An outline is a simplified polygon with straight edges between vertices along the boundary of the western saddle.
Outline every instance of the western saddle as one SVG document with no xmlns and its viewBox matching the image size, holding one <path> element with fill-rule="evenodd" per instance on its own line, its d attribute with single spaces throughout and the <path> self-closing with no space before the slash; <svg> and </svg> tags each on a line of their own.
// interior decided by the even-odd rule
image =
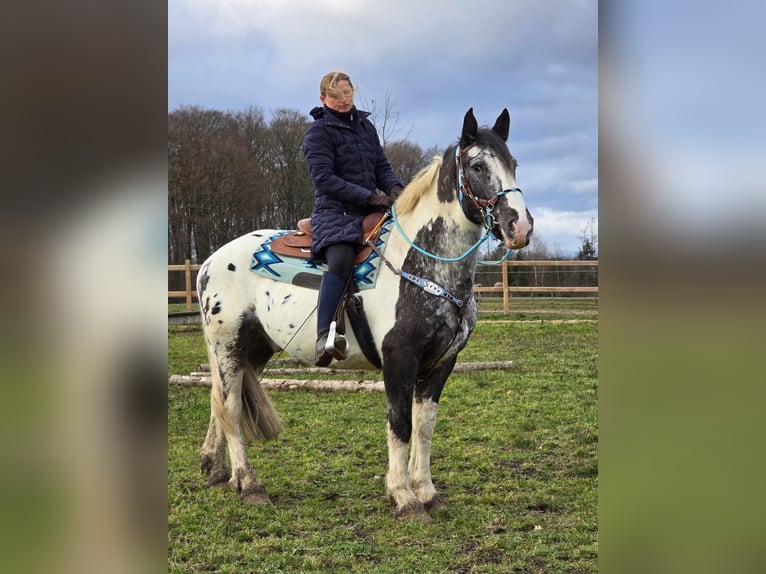
<svg viewBox="0 0 766 574">
<path fill-rule="evenodd" d="M 297 225 L 298 229 L 282 235 L 271 242 L 270 247 L 273 252 L 279 255 L 308 260 L 311 256 L 310 248 L 312 239 L 311 224 L 310 218 L 300 219 Z M 359 264 L 367 258 L 372 250 L 371 246 L 366 243 L 368 239 L 376 240 L 383 223 L 385 212 L 377 211 L 366 216 L 363 221 L 362 228 L 363 247 L 356 255 L 354 263 Z"/>
</svg>

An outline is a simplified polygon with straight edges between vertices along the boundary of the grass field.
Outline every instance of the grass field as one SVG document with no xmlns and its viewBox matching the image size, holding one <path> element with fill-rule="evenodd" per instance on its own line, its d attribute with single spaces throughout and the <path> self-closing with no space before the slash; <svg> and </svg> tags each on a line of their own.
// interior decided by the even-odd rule
<svg viewBox="0 0 766 574">
<path fill-rule="evenodd" d="M 168 542 L 170 572 L 235 572 L 494 573 L 503 572 L 576 573 L 597 572 L 597 303 L 592 300 L 545 305 L 539 298 L 512 309 L 510 317 L 492 311 L 485 313 L 459 361 L 513 360 L 513 369 L 453 374 L 443 393 L 433 443 L 433 478 L 448 506 L 428 523 L 397 521 L 385 496 L 384 477 L 387 470 L 384 393 L 321 393 L 300 390 L 270 393 L 288 429 L 273 442 L 249 446 L 251 462 L 274 502 L 274 507 L 244 506 L 229 488 L 205 488 L 199 469 L 198 451 L 207 428 L 209 412 L 208 389 L 169 386 Z M 176 327 L 169 331 L 169 373 L 187 374 L 206 360 L 200 325 Z"/>
</svg>

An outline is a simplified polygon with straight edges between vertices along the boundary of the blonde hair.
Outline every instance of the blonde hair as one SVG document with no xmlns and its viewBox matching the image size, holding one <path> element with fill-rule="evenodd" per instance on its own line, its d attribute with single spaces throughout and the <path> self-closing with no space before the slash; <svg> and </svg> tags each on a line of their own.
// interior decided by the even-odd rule
<svg viewBox="0 0 766 574">
<path fill-rule="evenodd" d="M 336 87 L 339 82 L 344 80 L 349 82 L 355 95 L 357 91 L 354 87 L 348 74 L 341 71 L 333 71 L 324 75 L 320 83 L 320 96 L 340 97 L 341 93 Z"/>
</svg>

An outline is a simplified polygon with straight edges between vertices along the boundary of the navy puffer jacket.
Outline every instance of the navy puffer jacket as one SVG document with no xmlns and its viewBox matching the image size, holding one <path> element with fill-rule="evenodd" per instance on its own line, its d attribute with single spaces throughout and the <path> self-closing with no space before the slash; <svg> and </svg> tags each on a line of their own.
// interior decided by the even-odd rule
<svg viewBox="0 0 766 574">
<path fill-rule="evenodd" d="M 351 112 L 342 114 L 324 106 L 311 109 L 311 115 L 315 120 L 307 131 L 302 146 L 310 174 L 315 186 L 315 202 L 312 214 L 312 258 L 321 258 L 323 249 L 329 245 L 341 242 L 361 243 L 361 224 L 363 217 L 376 210 L 367 203 L 377 188 L 387 193 L 394 187 L 402 185 L 395 175 L 384 153 L 375 127 L 368 118 L 369 113 L 352 108 Z"/>
</svg>

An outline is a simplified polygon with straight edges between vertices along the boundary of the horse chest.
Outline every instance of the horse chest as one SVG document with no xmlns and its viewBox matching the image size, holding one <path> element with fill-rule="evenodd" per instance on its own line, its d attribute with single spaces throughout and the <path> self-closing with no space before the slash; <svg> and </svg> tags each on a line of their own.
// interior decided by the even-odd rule
<svg viewBox="0 0 766 574">
<path fill-rule="evenodd" d="M 416 355 L 422 364 L 435 366 L 458 353 L 466 344 L 476 322 L 476 308 L 474 300 L 469 300 L 464 310 L 460 311 L 451 303 L 424 293 L 410 294 L 401 297 L 397 306 L 396 319 L 385 344 L 388 349 L 397 352 L 407 352 Z"/>
</svg>

